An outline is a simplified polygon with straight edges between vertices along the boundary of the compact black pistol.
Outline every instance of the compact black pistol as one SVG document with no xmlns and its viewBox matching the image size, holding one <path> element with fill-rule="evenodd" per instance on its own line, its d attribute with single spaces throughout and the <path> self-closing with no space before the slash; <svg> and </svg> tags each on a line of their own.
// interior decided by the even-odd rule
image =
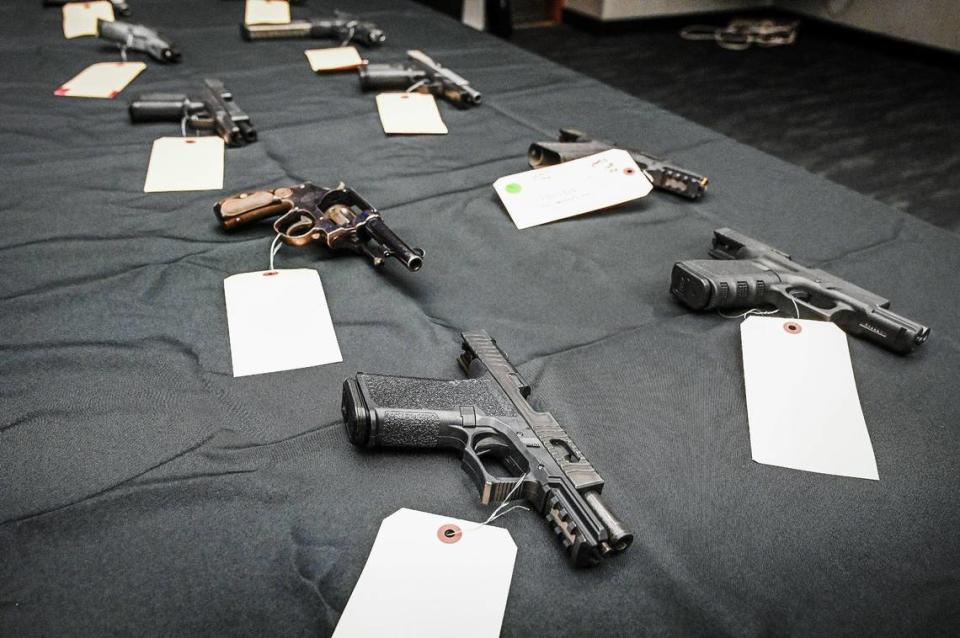
<svg viewBox="0 0 960 638">
<path fill-rule="evenodd" d="M 930 332 L 929 328 L 890 311 L 888 300 L 824 271 L 803 266 L 784 253 L 763 243 L 726 228 L 714 230 L 713 245 L 709 253 L 713 260 L 678 261 L 673 268 L 670 288 L 672 295 L 693 310 L 716 310 L 741 309 L 762 306 L 774 306 L 787 315 L 799 314 L 800 318 L 832 321 L 849 334 L 868 340 L 899 354 L 907 354 L 926 341 Z"/>
<path fill-rule="evenodd" d="M 130 6 L 123 0 L 110 0 L 114 10 L 118 15 L 126 16 L 130 14 Z M 43 0 L 43 4 L 45 7 L 56 6 L 62 6 L 70 2 L 76 2 L 79 0 Z"/>
<path fill-rule="evenodd" d="M 380 266 L 389 258 L 394 258 L 413 273 L 422 267 L 423 250 L 412 248 L 391 230 L 384 221 L 380 212 L 355 191 L 342 184 L 335 188 L 326 188 L 306 182 L 295 186 L 239 193 L 220 200 L 214 207 L 215 215 L 225 229 L 229 230 L 277 216 L 273 226 L 274 231 L 286 245 L 301 247 L 313 242 L 319 242 L 331 250 L 347 250 L 365 255 L 371 259 L 374 266 Z"/>
<path fill-rule="evenodd" d="M 560 130 L 559 140 L 556 142 L 548 141 L 532 143 L 528 151 L 528 163 L 531 168 L 539 168 L 577 159 L 618 147 L 614 144 L 589 138 L 582 131 L 566 128 Z M 709 182 L 708 178 L 665 161 L 635 150 L 627 149 L 636 163 L 649 177 L 655 188 L 692 200 L 698 199 L 704 194 Z"/>
<path fill-rule="evenodd" d="M 570 561 L 578 567 L 597 565 L 602 559 L 626 550 L 634 537 L 604 503 L 600 496 L 605 482 L 550 413 L 536 411 L 527 400 L 532 389 L 485 331 L 462 332 L 462 352 L 458 360 L 469 379 L 447 380 L 378 375 L 359 373 L 343 383 L 342 412 L 349 440 L 361 448 L 395 447 L 449 449 L 461 455 L 461 467 L 474 480 L 483 504 L 503 501 L 512 496 L 524 499 L 544 519 L 561 542 Z"/>
<path fill-rule="evenodd" d="M 238 147 L 257 141 L 257 132 L 250 118 L 234 101 L 232 93 L 226 90 L 222 82 L 215 79 L 205 79 L 200 97 L 191 97 L 185 94 L 143 94 L 130 101 L 128 109 L 131 121 L 135 123 L 171 121 L 179 121 L 185 136 L 187 128 L 198 130 L 211 130 L 224 139 L 227 146 Z"/>
<path fill-rule="evenodd" d="M 114 44 L 124 53 L 129 50 L 145 53 L 162 63 L 176 63 L 181 61 L 181 55 L 172 42 L 157 31 L 142 24 L 135 24 L 119 21 L 106 21 L 99 18 L 97 22 L 98 37 Z"/>
<path fill-rule="evenodd" d="M 380 46 L 386 39 L 386 33 L 373 22 L 364 21 L 342 14 L 332 18 L 315 18 L 307 20 L 295 20 L 285 24 L 240 25 L 241 34 L 244 39 L 250 41 L 277 39 L 320 39 L 329 38 L 336 39 L 344 45 L 350 42 L 370 47 Z"/>
<path fill-rule="evenodd" d="M 441 66 L 421 51 L 410 50 L 406 53 L 415 65 L 391 64 L 365 64 L 358 69 L 362 91 L 414 91 L 433 94 L 437 98 L 445 99 L 461 109 L 479 105 L 482 101 L 482 94 L 471 87 L 469 81 L 447 68 Z"/>
</svg>

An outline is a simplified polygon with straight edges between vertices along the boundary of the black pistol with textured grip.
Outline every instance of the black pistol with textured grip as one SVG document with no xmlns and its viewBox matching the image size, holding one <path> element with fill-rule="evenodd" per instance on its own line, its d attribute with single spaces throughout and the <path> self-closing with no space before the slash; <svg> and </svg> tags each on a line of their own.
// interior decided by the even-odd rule
<svg viewBox="0 0 960 638">
<path fill-rule="evenodd" d="M 461 466 L 476 484 L 482 504 L 504 501 L 513 494 L 523 499 L 543 517 L 559 539 L 573 564 L 580 567 L 596 565 L 601 559 L 627 549 L 634 537 L 602 501 L 603 479 L 549 412 L 537 412 L 527 400 L 531 389 L 486 331 L 462 332 L 462 352 L 458 360 L 468 378 L 460 381 L 377 375 L 360 373 L 343 383 L 342 412 L 350 441 L 361 448 L 392 447 L 449 449 L 461 455 Z"/>
<path fill-rule="evenodd" d="M 211 130 L 224 139 L 226 145 L 234 147 L 242 146 L 257 141 L 257 132 L 250 118 L 235 102 L 232 95 L 219 80 L 205 79 L 200 97 L 191 97 L 185 94 L 144 94 L 132 99 L 128 108 L 131 121 L 137 123 L 169 121 L 181 123 L 182 134 L 186 135 L 186 128 L 198 130 Z"/>
<path fill-rule="evenodd" d="M 373 90 L 384 91 L 413 91 L 432 94 L 437 98 L 445 99 L 459 108 L 467 108 L 479 105 L 482 101 L 482 94 L 471 87 L 466 79 L 449 69 L 441 66 L 421 51 L 417 50 L 408 50 L 407 55 L 416 64 L 412 65 L 394 64 L 366 64 L 358 68 L 361 88 L 365 91 Z"/>
<path fill-rule="evenodd" d="M 119 15 L 126 16 L 130 14 L 130 8 L 125 0 L 110 0 L 114 11 Z M 76 2 L 79 0 L 43 0 L 43 4 L 45 7 L 56 6 L 62 7 L 64 5 L 71 2 Z"/>
<path fill-rule="evenodd" d="M 577 159 L 618 147 L 611 143 L 591 139 L 582 132 L 574 129 L 560 129 L 559 141 L 534 142 L 528 149 L 528 163 L 531 168 L 541 168 Z M 670 163 L 635 150 L 625 149 L 650 179 L 655 188 L 693 200 L 698 199 L 704 194 L 709 182 L 708 178 Z"/>
<path fill-rule="evenodd" d="M 799 318 L 831 321 L 847 333 L 871 341 L 899 354 L 907 354 L 925 342 L 929 335 L 929 328 L 890 311 L 888 300 L 824 271 L 800 265 L 783 252 L 726 228 L 714 231 L 713 245 L 709 253 L 713 260 L 680 261 L 674 265 L 671 278 L 671 294 L 693 310 L 722 310 L 774 306 L 787 315 L 799 314 Z"/>
<path fill-rule="evenodd" d="M 127 50 L 145 53 L 162 63 L 176 63 L 181 61 L 181 55 L 172 42 L 154 29 L 141 24 L 136 24 L 119 21 L 106 21 L 98 18 L 97 25 L 98 38 L 114 44 L 121 49 L 125 60 L 125 54 Z"/>
<path fill-rule="evenodd" d="M 423 251 L 409 246 L 387 226 L 379 212 L 355 191 L 342 184 L 332 189 L 306 182 L 295 186 L 239 193 L 220 200 L 214 207 L 215 215 L 225 229 L 229 230 L 277 216 L 273 230 L 286 245 L 301 247 L 313 242 L 320 242 L 331 250 L 347 250 L 368 256 L 375 266 L 381 266 L 389 257 L 398 260 L 410 271 L 418 271 L 422 266 Z"/>
<path fill-rule="evenodd" d="M 240 24 L 242 38 L 249 41 L 280 39 L 335 39 L 343 45 L 354 43 L 370 47 L 380 46 L 386 39 L 386 33 L 372 22 L 359 20 L 344 14 L 339 14 L 332 18 L 314 18 L 306 20 L 295 20 L 285 24 L 260 24 L 254 25 Z"/>
</svg>

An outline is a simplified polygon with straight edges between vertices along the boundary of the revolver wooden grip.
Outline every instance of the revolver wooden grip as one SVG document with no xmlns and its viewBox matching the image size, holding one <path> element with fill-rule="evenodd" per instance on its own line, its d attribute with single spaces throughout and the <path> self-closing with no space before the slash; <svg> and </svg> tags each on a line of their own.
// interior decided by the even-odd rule
<svg viewBox="0 0 960 638">
<path fill-rule="evenodd" d="M 291 209 L 293 204 L 290 200 L 281 198 L 281 193 L 274 191 L 241 192 L 218 201 L 214 208 L 215 215 L 225 229 L 230 229 L 284 213 Z M 284 191 L 289 195 L 290 189 L 276 189 Z"/>
</svg>

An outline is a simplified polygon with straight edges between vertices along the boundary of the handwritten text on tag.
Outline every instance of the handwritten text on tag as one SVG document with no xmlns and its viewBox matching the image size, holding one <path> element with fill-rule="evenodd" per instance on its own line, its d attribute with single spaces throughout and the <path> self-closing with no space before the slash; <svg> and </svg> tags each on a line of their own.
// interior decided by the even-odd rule
<svg viewBox="0 0 960 638">
<path fill-rule="evenodd" d="M 517 227 L 522 229 L 606 208 L 645 196 L 652 190 L 652 184 L 641 171 L 628 152 L 621 149 L 613 149 L 590 156 L 549 167 L 502 177 L 494 183 L 494 188 Z"/>
</svg>

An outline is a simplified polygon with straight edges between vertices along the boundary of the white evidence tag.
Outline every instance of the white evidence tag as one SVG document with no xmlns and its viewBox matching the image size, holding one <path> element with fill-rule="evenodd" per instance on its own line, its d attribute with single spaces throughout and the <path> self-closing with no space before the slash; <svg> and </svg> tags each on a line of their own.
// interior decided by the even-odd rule
<svg viewBox="0 0 960 638">
<path fill-rule="evenodd" d="M 319 49 L 306 50 L 305 53 L 311 68 L 315 72 L 322 72 L 351 70 L 361 66 L 363 61 L 357 49 L 352 46 L 344 46 Z"/>
<path fill-rule="evenodd" d="M 148 66 L 142 62 L 103 62 L 93 64 L 59 87 L 53 93 L 58 96 L 111 99 L 115 97 Z"/>
<path fill-rule="evenodd" d="M 62 7 L 62 20 L 64 37 L 68 39 L 84 36 L 98 36 L 97 20 L 115 21 L 112 4 L 107 0 L 99 0 L 88 2 L 69 2 Z"/>
<path fill-rule="evenodd" d="M 154 140 L 144 186 L 144 192 L 162 192 L 218 190 L 223 188 L 224 165 L 224 141 L 218 136 L 205 136 L 203 137 L 165 137 Z"/>
<path fill-rule="evenodd" d="M 342 357 L 319 274 L 313 269 L 283 269 L 237 274 L 224 279 L 224 290 L 234 377 L 297 369 L 339 362 Z M 278 321 L 291 322 L 310 327 L 302 339 L 290 339 L 275 330 Z"/>
<path fill-rule="evenodd" d="M 376 101 L 383 129 L 386 134 L 447 134 L 448 130 L 441 117 L 434 96 L 430 94 L 411 92 L 404 93 L 382 93 L 376 96 Z"/>
<path fill-rule="evenodd" d="M 244 23 L 248 25 L 263 24 L 288 24 L 291 20 L 289 2 L 286 0 L 246 0 Z"/>
<path fill-rule="evenodd" d="M 878 480 L 877 465 L 860 404 L 845 333 L 830 322 L 752 316 L 741 324 L 744 376 L 752 455 L 756 462 L 807 471 Z"/>
<path fill-rule="evenodd" d="M 493 186 L 518 229 L 522 229 L 606 208 L 646 196 L 654 188 L 627 151 L 620 149 L 612 149 L 594 155 L 544 168 L 532 170 L 503 177 L 497 180 Z"/>
<path fill-rule="evenodd" d="M 384 519 L 362 572 L 333 634 L 335 638 L 357 638 L 371 636 L 405 636 L 423 638 L 496 638 L 500 633 L 516 556 L 516 546 L 507 530 L 500 528 L 403 508 Z"/>
</svg>

